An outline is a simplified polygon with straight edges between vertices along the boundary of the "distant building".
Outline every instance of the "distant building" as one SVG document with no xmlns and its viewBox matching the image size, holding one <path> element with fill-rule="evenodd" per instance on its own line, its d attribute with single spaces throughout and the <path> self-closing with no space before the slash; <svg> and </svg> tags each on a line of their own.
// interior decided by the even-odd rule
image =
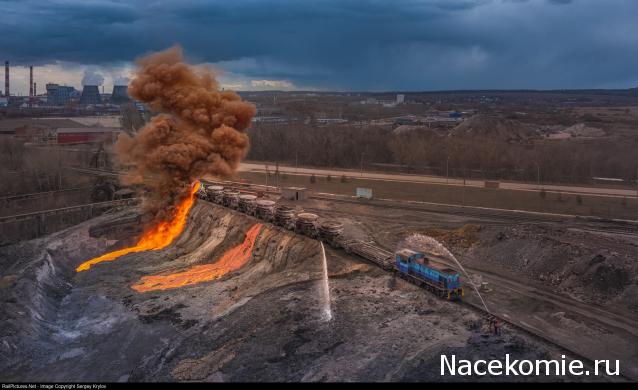
<svg viewBox="0 0 638 390">
<path fill-rule="evenodd" d="M 7 119 L 0 121 L 0 134 L 12 134 L 26 142 L 43 143 L 53 143 L 57 142 L 56 129 L 68 127 L 78 127 L 82 125 L 72 120 L 61 118 L 17 118 L 15 119 Z"/>
<path fill-rule="evenodd" d="M 338 124 L 347 123 L 348 121 L 347 119 L 337 118 L 317 118 L 316 121 L 317 123 L 322 124 Z"/>
<path fill-rule="evenodd" d="M 372 199 L 373 197 L 373 192 L 371 188 L 367 188 L 357 187 L 356 190 L 356 197 L 359 198 Z"/>
<path fill-rule="evenodd" d="M 24 97 L 19 107 L 24 108 L 41 107 L 46 105 L 47 103 L 46 99 L 42 97 L 35 96 L 32 96 L 28 97 Z"/>
<path fill-rule="evenodd" d="M 84 85 L 82 93 L 80 99 L 79 104 L 84 105 L 94 105 L 102 103 L 100 94 L 99 89 L 97 85 Z"/>
<path fill-rule="evenodd" d="M 47 105 L 62 106 L 67 105 L 70 101 L 72 96 L 74 95 L 75 89 L 74 87 L 66 86 L 61 86 L 57 84 L 51 83 L 46 84 L 47 96 Z"/>
<path fill-rule="evenodd" d="M 395 118 L 394 119 L 394 124 L 399 125 L 409 125 L 417 123 L 420 120 L 414 115 L 407 115 Z"/>
<path fill-rule="evenodd" d="M 128 93 L 128 90 L 126 85 L 114 85 L 112 94 L 111 95 L 110 102 L 113 104 L 124 104 L 129 102 L 130 100 Z"/>
<path fill-rule="evenodd" d="M 425 119 L 424 123 L 430 125 L 454 126 L 462 121 L 462 117 L 438 116 L 429 116 Z"/>
<path fill-rule="evenodd" d="M 0 107 L 8 107 L 8 98 L 6 97 L 0 97 Z"/>
<path fill-rule="evenodd" d="M 253 123 L 284 123 L 288 121 L 286 118 L 277 116 L 254 116 L 252 120 Z"/>
<path fill-rule="evenodd" d="M 145 107 L 142 103 L 135 101 L 134 100 L 134 104 L 137 110 L 142 114 L 145 112 Z"/>
<path fill-rule="evenodd" d="M 117 136 L 123 131 L 119 128 L 95 127 L 80 127 L 78 128 L 61 128 L 57 129 L 57 143 L 60 144 L 85 143 L 107 143 L 112 144 L 117 140 Z"/>
<path fill-rule="evenodd" d="M 403 94 L 397 94 L 396 97 L 396 104 L 403 104 L 405 100 L 405 95 Z"/>
<path fill-rule="evenodd" d="M 308 199 L 310 195 L 310 191 L 306 188 L 300 187 L 282 187 L 282 193 L 281 198 L 289 200 L 304 200 Z"/>
</svg>

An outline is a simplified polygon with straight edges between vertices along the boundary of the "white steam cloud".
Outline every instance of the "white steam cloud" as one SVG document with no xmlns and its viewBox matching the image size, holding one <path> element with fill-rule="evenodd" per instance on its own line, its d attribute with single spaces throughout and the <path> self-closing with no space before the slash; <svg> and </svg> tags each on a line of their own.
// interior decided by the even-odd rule
<svg viewBox="0 0 638 390">
<path fill-rule="evenodd" d="M 127 86 L 129 82 L 129 78 L 124 76 L 117 76 L 113 77 L 113 84 L 116 86 Z"/>
<path fill-rule="evenodd" d="M 98 86 L 102 85 L 104 81 L 104 76 L 96 70 L 98 69 L 92 68 L 85 69 L 83 77 L 81 82 L 83 86 L 91 85 L 92 86 Z"/>
</svg>

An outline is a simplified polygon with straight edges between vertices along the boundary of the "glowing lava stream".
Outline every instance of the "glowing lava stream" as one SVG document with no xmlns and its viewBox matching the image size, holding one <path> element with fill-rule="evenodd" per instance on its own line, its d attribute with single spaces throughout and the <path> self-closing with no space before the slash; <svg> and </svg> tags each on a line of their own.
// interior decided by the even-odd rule
<svg viewBox="0 0 638 390">
<path fill-rule="evenodd" d="M 171 244 L 174 239 L 182 233 L 186 224 L 186 219 L 191 208 L 195 201 L 195 195 L 200 185 L 198 180 L 191 188 L 189 196 L 176 206 L 176 210 L 171 221 L 162 221 L 145 232 L 139 240 L 136 245 L 110 252 L 84 262 L 76 268 L 77 272 L 88 270 L 93 265 L 101 262 L 112 261 L 122 256 L 130 253 L 162 249 Z"/>
<path fill-rule="evenodd" d="M 232 248 L 226 251 L 221 258 L 214 263 L 199 265 L 178 273 L 162 275 L 143 276 L 138 284 L 130 286 L 135 290 L 139 292 L 143 292 L 176 288 L 213 280 L 217 279 L 231 271 L 237 270 L 247 263 L 251 256 L 254 245 L 261 228 L 263 224 L 256 224 L 247 231 L 243 243 Z"/>
</svg>

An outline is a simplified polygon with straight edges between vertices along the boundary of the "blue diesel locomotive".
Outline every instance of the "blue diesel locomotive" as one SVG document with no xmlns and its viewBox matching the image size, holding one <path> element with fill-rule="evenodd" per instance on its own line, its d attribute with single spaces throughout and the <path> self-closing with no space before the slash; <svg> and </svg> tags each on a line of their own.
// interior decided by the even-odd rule
<svg viewBox="0 0 638 390">
<path fill-rule="evenodd" d="M 402 276 L 425 288 L 443 299 L 454 300 L 460 299 L 465 295 L 461 286 L 460 276 L 458 272 L 445 266 L 433 263 L 424 254 L 407 249 L 403 249 L 396 252 L 396 259 L 395 268 Z"/>
</svg>

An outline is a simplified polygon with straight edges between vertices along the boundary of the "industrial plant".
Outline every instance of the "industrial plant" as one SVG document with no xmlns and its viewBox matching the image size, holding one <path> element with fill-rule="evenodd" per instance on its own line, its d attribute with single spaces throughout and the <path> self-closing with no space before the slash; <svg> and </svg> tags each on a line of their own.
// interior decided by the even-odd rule
<svg viewBox="0 0 638 390">
<path fill-rule="evenodd" d="M 45 84 L 44 93 L 38 94 L 37 83 L 34 79 L 34 66 L 28 66 L 29 78 L 29 89 L 28 96 L 22 96 L 11 92 L 11 70 L 10 61 L 5 61 L 5 67 L 4 71 L 5 77 L 4 90 L 0 95 L 0 108 L 30 109 L 39 110 L 34 112 L 55 115 L 59 112 L 72 109 L 79 110 L 89 109 L 93 111 L 113 113 L 122 105 L 132 103 L 128 94 L 126 85 L 117 85 L 121 82 L 121 78 L 115 78 L 115 83 L 110 93 L 106 93 L 100 88 L 102 81 L 91 84 L 83 84 L 81 90 L 77 90 L 74 86 L 60 85 L 52 80 L 47 80 Z M 19 66 L 21 72 L 25 67 Z"/>
<path fill-rule="evenodd" d="M 565 147 L 584 148 L 591 140 L 604 146 L 611 127 L 575 116 L 573 126 L 551 127 L 504 118 L 479 96 L 451 94 L 398 94 L 391 105 L 386 95 L 267 93 L 219 96 L 236 105 L 209 105 L 210 112 L 234 106 L 237 127 L 225 136 L 252 139 L 247 162 L 232 160 L 243 153 L 204 142 L 189 155 L 192 126 L 217 126 L 185 115 L 181 135 L 163 140 L 183 148 L 182 157 L 192 159 L 180 173 L 153 159 L 171 161 L 173 154 L 160 155 L 151 132 L 162 138 L 167 116 L 188 114 L 187 101 L 213 102 L 196 94 L 183 101 L 170 100 L 174 89 L 198 91 L 197 85 L 164 85 L 164 95 L 147 95 L 142 83 L 154 82 L 156 61 L 165 61 L 168 55 L 150 59 L 130 85 L 114 85 L 111 96 L 101 93 L 98 81 L 86 82 L 82 89 L 46 82 L 46 95 L 36 95 L 37 67 L 29 67 L 30 97 L 11 96 L 0 129 L 5 145 L 5 186 L 0 211 L 0 255 L 3 325 L 0 329 L 3 381 L 300 380 L 439 381 L 440 356 L 471 358 L 475 354 L 580 361 L 593 372 L 599 359 L 623 362 L 620 377 L 611 371 L 584 378 L 570 373 L 550 374 L 551 380 L 634 380 L 637 376 L 634 278 L 638 224 L 638 198 L 632 176 L 615 179 L 613 188 L 602 165 L 584 182 L 562 183 L 550 176 L 546 163 L 533 165 L 526 178 L 524 172 L 466 170 L 472 160 L 458 160 L 450 146 L 488 133 L 494 146 L 500 136 L 510 149 L 534 143 L 539 151 L 554 144 L 560 133 Z M 293 129 L 304 129 L 311 145 L 324 144 L 326 135 L 356 134 L 364 128 L 367 138 L 350 147 L 356 158 L 323 163 L 324 156 L 293 142 Z M 612 91 L 587 95 L 591 99 L 614 99 L 597 110 L 611 112 L 636 102 L 632 92 Z M 408 155 L 421 138 L 449 154 L 434 164 Z M 502 91 L 494 100 L 506 101 L 512 112 L 530 112 L 527 96 Z M 299 99 L 312 102 L 322 117 L 312 117 L 296 109 Z M 401 159 L 388 162 L 373 142 L 390 145 Z M 163 115 L 149 115 L 148 101 L 166 100 Z M 175 66 L 182 79 L 190 81 L 188 65 Z M 10 90 L 10 66 L 6 66 L 6 90 Z M 387 359 L 402 362 L 388 371 Z M 638 110 L 625 115 L 638 123 Z M 202 159 L 202 149 L 212 154 Z"/>
<path fill-rule="evenodd" d="M 3 49 L 5 83 L 0 96 L 0 381 L 3 389 L 102 389 L 128 382 L 418 382 L 634 383 L 638 380 L 638 103 L 632 53 L 635 4 L 621 0 L 613 7 L 569 1 L 451 2 L 323 2 L 314 5 L 253 2 L 247 5 L 167 2 L 161 6 L 106 2 L 27 5 L 15 1 L 2 7 L 12 21 L 12 44 Z"/>
</svg>

